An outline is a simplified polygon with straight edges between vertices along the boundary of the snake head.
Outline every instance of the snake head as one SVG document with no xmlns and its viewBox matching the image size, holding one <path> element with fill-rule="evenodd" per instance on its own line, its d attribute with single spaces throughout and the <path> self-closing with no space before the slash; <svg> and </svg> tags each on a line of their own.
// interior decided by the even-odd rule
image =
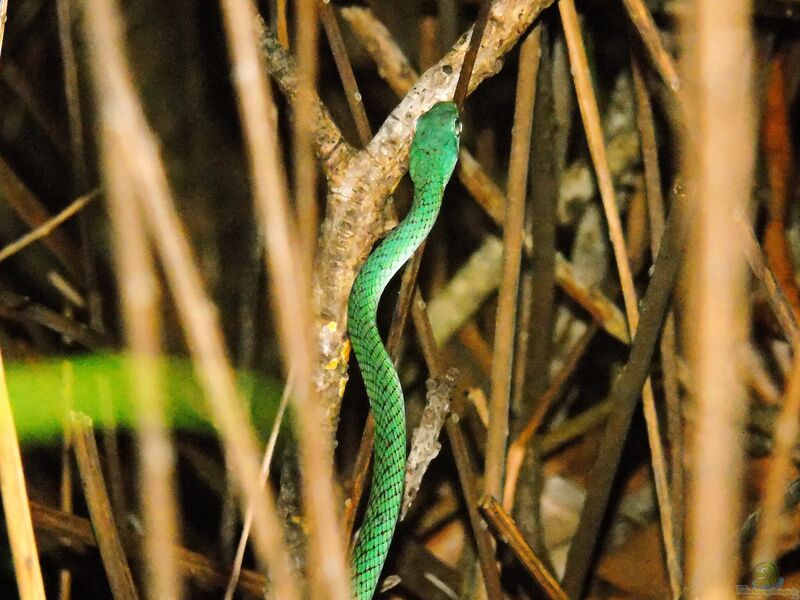
<svg viewBox="0 0 800 600">
<path fill-rule="evenodd" d="M 448 180 L 455 166 L 458 157 L 459 141 L 461 130 L 461 123 L 457 106 L 452 101 L 443 101 L 435 104 L 417 119 L 410 157 L 410 173 L 415 185 L 421 185 L 433 181 L 443 184 Z"/>
</svg>

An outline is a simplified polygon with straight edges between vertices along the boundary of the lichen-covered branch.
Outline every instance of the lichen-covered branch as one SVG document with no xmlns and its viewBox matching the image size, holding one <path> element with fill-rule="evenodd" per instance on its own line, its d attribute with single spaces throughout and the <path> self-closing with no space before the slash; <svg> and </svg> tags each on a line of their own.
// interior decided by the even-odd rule
<svg viewBox="0 0 800 600">
<path fill-rule="evenodd" d="M 452 368 L 442 377 L 435 377 L 427 380 L 427 400 L 419 426 L 414 431 L 409 454 L 406 464 L 406 471 L 400 520 L 404 519 L 413 502 L 420 487 L 422 479 L 432 461 L 438 454 L 441 448 L 439 438 L 442 428 L 449 413 L 450 399 L 453 393 L 458 375 L 458 369 Z"/>
<path fill-rule="evenodd" d="M 317 155 L 327 178 L 333 178 L 335 170 L 345 165 L 353 153 L 353 149 L 344 139 L 340 130 L 333 120 L 328 110 L 315 93 L 314 100 L 316 107 L 317 120 L 315 130 L 315 147 Z M 259 33 L 259 38 L 263 54 L 270 74 L 278 84 L 281 90 L 293 104 L 296 100 L 298 89 L 298 77 L 295 62 L 291 55 L 283 48 L 274 35 L 259 17 L 256 25 Z"/>
<path fill-rule="evenodd" d="M 335 431 L 338 421 L 341 393 L 347 378 L 346 305 L 351 285 L 357 270 L 382 230 L 382 210 L 384 201 L 407 169 L 407 158 L 416 119 L 435 102 L 451 98 L 469 38 L 464 34 L 447 55 L 423 75 L 391 114 L 366 148 L 330 170 L 326 215 L 322 226 L 313 290 L 317 321 L 321 362 L 315 379 L 320 398 L 326 408 L 331 431 Z M 494 3 L 473 72 L 470 89 L 474 89 L 482 81 L 499 71 L 503 58 L 533 21 L 554 0 L 499 0 Z"/>
</svg>

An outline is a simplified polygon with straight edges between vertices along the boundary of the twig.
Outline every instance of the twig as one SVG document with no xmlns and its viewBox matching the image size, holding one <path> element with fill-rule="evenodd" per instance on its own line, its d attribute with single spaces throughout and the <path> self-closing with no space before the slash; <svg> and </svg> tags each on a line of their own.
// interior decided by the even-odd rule
<svg viewBox="0 0 800 600">
<path fill-rule="evenodd" d="M 457 468 L 466 507 L 473 532 L 487 594 L 489 600 L 503 600 L 502 591 L 494 557 L 494 550 L 489 536 L 478 511 L 479 498 L 477 494 L 477 484 L 467 446 L 457 417 L 454 413 L 446 422 L 446 427 L 451 448 Z"/>
<path fill-rule="evenodd" d="M 559 372 L 554 376 L 548 387 L 534 405 L 535 410 L 526 424 L 519 434 L 510 445 L 506 459 L 506 477 L 503 499 L 503 507 L 508 511 L 513 506 L 516 486 L 523 463 L 526 450 L 531 441 L 538 431 L 544 418 L 564 391 L 566 384 L 577 367 L 587 348 L 597 331 L 597 325 L 591 324 L 586 331 L 571 349 Z"/>
<path fill-rule="evenodd" d="M 272 460 L 279 433 L 292 388 L 292 374 L 290 373 L 285 384 L 261 464 L 258 486 L 264 488 L 269 477 Z M 243 522 L 241 535 L 239 541 L 224 598 L 226 600 L 232 600 L 239 584 L 239 580 L 242 570 L 242 565 L 253 518 L 253 506 L 248 506 Z"/>
<path fill-rule="evenodd" d="M 333 8 L 329 1 L 319 0 L 319 15 L 323 25 L 345 93 L 346 98 L 352 115 L 361 144 L 365 146 L 372 137 L 372 133 L 358 86 L 336 16 Z"/>
<path fill-rule="evenodd" d="M 254 516 L 256 551 L 260 560 L 269 566 L 273 590 L 282 600 L 296 600 L 300 597 L 293 580 L 269 487 L 258 501 L 258 471 L 256 443 L 234 380 L 216 313 L 204 289 L 199 271 L 181 223 L 175 211 L 164 167 L 155 141 L 136 96 L 127 66 L 121 53 L 123 46 L 119 18 L 109 0 L 93 0 L 85 12 L 87 36 L 91 42 L 93 72 L 105 131 L 114 136 L 113 145 L 125 158 L 137 185 L 136 199 L 150 231 L 175 299 L 179 318 L 205 395 L 224 444 L 226 458 L 243 503 L 253 502 L 257 508 Z M 252 31 L 253 15 L 247 10 L 247 31 Z"/>
<path fill-rule="evenodd" d="M 666 406 L 667 435 L 670 443 L 671 486 L 670 490 L 673 503 L 673 535 L 676 557 L 679 566 L 683 566 L 684 494 L 684 471 L 683 464 L 684 454 L 682 416 L 677 371 L 676 329 L 674 311 L 670 309 L 666 317 L 660 343 L 663 383 Z M 652 256 L 658 256 L 663 234 L 665 213 L 659 163 L 654 117 L 643 74 L 636 55 L 632 54 L 632 69 L 636 99 L 637 125 L 640 133 L 650 233 L 650 247 Z"/>
<path fill-rule="evenodd" d="M 315 115 L 314 123 L 315 131 L 314 140 L 317 154 L 326 177 L 330 178 L 334 172 L 350 160 L 353 150 L 346 142 L 327 109 L 313 92 Z M 295 60 L 267 28 L 259 16 L 256 21 L 262 55 L 266 60 L 266 67 L 290 102 L 296 102 L 299 91 L 299 77 Z"/>
<path fill-rule="evenodd" d="M 800 411 L 800 353 L 796 349 L 792 370 L 790 374 L 784 401 L 776 420 L 774 430 L 774 444 L 772 456 L 765 479 L 765 494 L 751 561 L 751 565 L 778 560 L 777 549 L 782 534 L 786 527 L 784 493 L 793 471 L 793 451 L 799 435 L 798 415 Z"/>
<path fill-rule="evenodd" d="M 790 190 L 792 179 L 792 144 L 790 136 L 790 121 L 786 103 L 785 62 L 785 52 L 780 52 L 771 62 L 763 117 L 762 140 L 770 193 L 768 208 L 768 220 L 764 230 L 764 252 L 768 263 L 782 289 L 783 295 L 791 307 L 796 319 L 800 318 L 800 291 L 795 276 L 795 271 L 787 238 L 787 223 L 791 194 Z"/>
<path fill-rule="evenodd" d="M 454 93 L 453 100 L 461 111 L 467 95 L 472 74 L 476 59 L 481 46 L 483 35 L 488 21 L 491 4 L 491 0 L 481 0 L 480 9 L 471 33 L 469 46 L 464 58 L 459 72 L 459 76 Z"/>
<path fill-rule="evenodd" d="M 580 414 L 569 419 L 550 431 L 541 435 L 536 442 L 542 458 L 546 458 L 567 444 L 583 436 L 588 432 L 607 422 L 609 416 L 618 407 L 615 398 L 609 398 L 594 405 Z"/>
<path fill-rule="evenodd" d="M 0 0 L 0 57 L 1 55 L 4 35 L 7 18 L 7 12 L 8 0 Z"/>
<path fill-rule="evenodd" d="M 597 457 L 589 475 L 587 489 L 591 491 L 582 510 L 579 524 L 568 554 L 566 570 L 562 583 L 570 598 L 577 598 L 582 591 L 593 555 L 630 424 L 644 383 L 647 378 L 663 318 L 667 309 L 675 279 L 680 265 L 685 236 L 685 224 L 689 219 L 687 208 L 676 198 L 672 203 L 662 243 L 642 304 L 640 325 L 632 343 L 627 365 L 612 387 L 609 397 L 616 407 L 608 421 L 603 435 Z"/>
<path fill-rule="evenodd" d="M 2 356 L 0 351 L 0 493 L 5 516 L 5 520 L 20 597 L 25 600 L 45 600 L 45 595 L 41 570 L 34 536 L 17 435 L 9 399 Z"/>
<path fill-rule="evenodd" d="M 98 350 L 112 345 L 111 340 L 82 323 L 77 322 L 45 306 L 32 302 L 29 298 L 6 291 L 0 291 L 0 317 L 19 322 L 34 322 L 61 335 L 65 338 L 73 341 L 91 350 Z"/>
<path fill-rule="evenodd" d="M 672 58 L 665 48 L 661 40 L 660 33 L 654 22 L 650 11 L 642 0 L 623 0 L 624 5 L 643 42 L 646 49 L 661 78 L 673 93 L 677 94 L 680 89 L 681 81 Z"/>
<path fill-rule="evenodd" d="M 483 526 L 477 509 L 478 491 L 475 471 L 456 414 L 452 414 L 445 422 L 446 429 L 469 517 L 471 528 L 478 552 L 479 563 L 483 574 L 485 589 L 489 600 L 502 600 L 499 574 L 495 564 L 492 544 L 487 531 Z M 417 291 L 412 309 L 412 316 L 425 359 L 432 377 L 441 377 L 442 371 L 438 358 L 438 354 L 431 327 L 420 293 Z"/>
<path fill-rule="evenodd" d="M 19 178 L 6 161 L 0 158 L 0 187 L 3 191 L 3 198 L 27 225 L 32 228 L 37 228 L 47 222 L 52 217 L 42 203 Z M 80 255 L 64 234 L 56 230 L 49 236 L 43 239 L 43 242 L 70 274 L 74 276 L 77 271 L 76 265 L 80 264 Z"/>
<path fill-rule="evenodd" d="M 78 198 L 59 213 L 46 221 L 33 230 L 11 243 L 0 249 L 0 262 L 4 261 L 29 245 L 51 234 L 53 230 L 80 211 L 90 202 L 100 196 L 100 190 L 95 190 Z"/>
<path fill-rule="evenodd" d="M 136 399 L 139 472 L 142 479 L 140 498 L 144 516 L 148 596 L 155 598 L 179 598 L 182 586 L 173 551 L 178 539 L 178 514 L 175 489 L 174 454 L 165 421 L 164 388 L 158 361 L 161 352 L 160 315 L 161 288 L 143 218 L 136 204 L 137 182 L 125 160 L 125 154 L 117 150 L 113 131 L 108 131 L 108 121 L 102 119 L 102 159 L 108 190 L 109 211 L 114 232 L 113 242 L 116 269 L 120 290 L 125 333 L 131 352 L 130 385 Z M 108 394 L 102 401 L 111 402 Z M 117 513 L 118 520 L 124 516 Z"/>
<path fill-rule="evenodd" d="M 528 35 L 521 48 L 509 169 L 508 204 L 505 217 L 502 271 L 496 320 L 491 380 L 491 390 L 490 413 L 485 456 L 485 474 L 484 487 L 485 493 L 502 499 L 503 489 L 503 477 L 508 433 L 510 385 L 512 377 L 514 340 L 519 279 L 522 250 L 525 207 L 536 82 L 540 53 L 540 29 Z"/>
<path fill-rule="evenodd" d="M 494 497 L 488 496 L 481 499 L 480 508 L 485 519 L 503 541 L 507 543 L 519 561 L 551 600 L 568 600 L 568 596 L 557 581 L 544 564 L 536 555 L 527 543 L 511 517 Z"/>
<path fill-rule="evenodd" d="M 300 253 L 298 257 L 305 265 L 309 277 L 313 267 L 317 244 L 319 215 L 317 200 L 317 169 L 314 156 L 314 118 L 316 99 L 316 82 L 319 68 L 318 61 L 318 39 L 319 35 L 318 0 L 295 0 L 295 36 L 293 47 L 297 61 L 298 91 L 293 107 L 294 115 L 292 122 L 292 150 L 294 170 L 294 203 L 296 207 L 297 231 L 299 237 Z M 243 85 L 238 93 L 242 94 L 245 88 Z"/>
<path fill-rule="evenodd" d="M 615 258 L 631 336 L 635 335 L 639 319 L 638 303 L 610 171 L 597 104 L 592 85 L 586 53 L 574 0 L 561 0 L 559 7 L 568 48 L 577 97 L 601 196 Z M 682 574 L 674 542 L 672 508 L 660 429 L 651 382 L 648 378 L 644 383 L 642 395 L 654 477 L 658 500 L 661 525 L 672 595 L 676 600 L 680 595 Z"/>
<path fill-rule="evenodd" d="M 68 119 L 72 170 L 73 170 L 73 194 L 84 194 L 90 187 L 84 140 L 84 130 L 81 109 L 78 70 L 72 31 L 73 23 L 70 0 L 56 0 L 56 9 L 60 44 L 63 66 L 64 88 Z M 82 273 L 87 295 L 90 326 L 99 331 L 104 331 L 102 299 L 97 284 L 97 275 L 94 263 L 91 245 L 90 226 L 88 217 L 84 214 L 79 217 L 78 222 L 81 244 Z"/>
<path fill-rule="evenodd" d="M 97 546 L 97 540 L 90 521 L 81 517 L 47 507 L 31 501 L 31 512 L 36 535 L 39 540 L 53 541 L 62 547 L 81 552 Z M 202 588 L 214 591 L 223 589 L 229 578 L 229 572 L 225 567 L 210 560 L 200 553 L 193 552 L 183 547 L 176 547 L 175 552 L 182 575 Z M 242 573 L 237 591 L 248 598 L 263 599 L 265 589 L 268 584 L 267 578 L 257 572 L 245 569 Z M 131 536 L 131 541 L 138 542 L 136 536 Z"/>
<path fill-rule="evenodd" d="M 741 376 L 730 360 L 748 339 L 750 313 L 745 258 L 741 245 L 733 242 L 740 235 L 733 218 L 736 211 L 746 214 L 752 192 L 752 179 L 755 159 L 754 110 L 752 103 L 752 74 L 751 3 L 745 0 L 701 0 L 692 4 L 682 39 L 688 41 L 686 83 L 694 93 L 684 156 L 698 210 L 693 229 L 691 263 L 687 340 L 694 384 L 696 418 L 693 431 L 688 557 L 689 597 L 707 597 L 735 587 L 738 578 L 739 550 L 736 532 L 739 527 L 744 451 L 740 428 L 746 417 L 746 394 Z"/>
<path fill-rule="evenodd" d="M 136 600 L 138 596 L 118 532 L 105 486 L 94 436 L 94 432 L 91 419 L 87 416 L 79 413 L 72 413 L 71 424 L 76 459 L 85 497 L 98 545 L 109 580 L 110 587 L 115 600 Z"/>
<path fill-rule="evenodd" d="M 103 375 L 96 374 L 97 395 L 99 404 L 99 418 L 102 424 L 102 444 L 111 503 L 118 524 L 121 528 L 127 523 L 128 507 L 127 496 L 120 457 L 118 420 L 113 403 L 113 392 L 109 379 Z M 151 532 L 150 525 L 145 520 L 145 532 Z M 137 389 L 138 382 L 131 381 L 133 391 Z M 175 501 L 174 495 L 169 501 Z M 170 487 L 173 482 L 169 482 Z M 145 519 L 149 518 L 145 514 Z"/>
<path fill-rule="evenodd" d="M 277 27 L 277 34 L 279 42 L 285 49 L 289 49 L 289 43 L 288 22 L 286 5 L 287 7 L 287 0 L 276 0 L 276 14 L 275 18 Z"/>
<path fill-rule="evenodd" d="M 525 217 L 524 248 L 527 264 L 523 264 L 520 288 L 520 301 L 512 389 L 510 430 L 512 435 L 517 435 L 524 420 L 536 408 L 534 403 L 548 385 L 553 346 L 553 330 L 556 301 L 555 269 L 556 241 L 556 207 L 563 163 L 559 154 L 554 109 L 556 93 L 569 93 L 567 88 L 553 89 L 553 70 L 552 35 L 556 28 L 552 18 L 542 22 L 537 28 L 541 38 L 537 81 L 547 82 L 547 85 L 537 85 L 531 138 L 538 141 L 530 147 L 529 190 Z M 522 527 L 538 522 L 538 517 L 533 514 L 531 519 L 525 519 Z M 507 506 L 509 501 L 504 492 L 503 501 Z"/>
<path fill-rule="evenodd" d="M 488 235 L 482 244 L 452 278 L 446 287 L 429 302 L 429 313 L 434 330 L 434 337 L 437 343 L 442 345 L 472 317 L 499 285 L 499 271 L 502 260 L 502 241 L 495 236 Z M 558 253 L 555 258 L 556 279 L 566 293 L 588 311 L 603 329 L 613 337 L 626 345 L 629 341 L 625 317 L 612 301 L 598 289 L 585 286 L 574 272 L 571 264 Z"/>
<path fill-rule="evenodd" d="M 797 321 L 794 308 L 784 293 L 785 288 L 779 282 L 775 274 L 771 269 L 752 229 L 741 212 L 737 212 L 734 216 L 739 234 L 739 238 L 743 243 L 743 249 L 752 272 L 759 281 L 767 297 L 768 302 L 787 341 L 795 348 L 800 348 L 800 326 Z"/>
<path fill-rule="evenodd" d="M 63 512 L 69 514 L 73 513 L 73 496 L 74 488 L 73 483 L 71 453 L 72 449 L 72 440 L 70 420 L 67 416 L 63 421 L 63 429 L 64 433 L 62 442 L 61 457 L 60 507 Z M 62 367 L 64 411 L 63 415 L 70 415 L 73 409 L 74 401 L 73 393 L 74 375 L 73 365 L 65 360 Z M 70 600 L 72 589 L 72 574 L 70 570 L 62 567 L 59 572 L 59 600 Z"/>
<path fill-rule="evenodd" d="M 404 543 L 400 549 L 396 561 L 396 571 L 400 580 L 399 585 L 416 597 L 428 600 L 451 600 L 455 598 L 463 598 L 463 576 L 461 572 L 439 559 L 423 545 L 410 540 Z"/>
</svg>

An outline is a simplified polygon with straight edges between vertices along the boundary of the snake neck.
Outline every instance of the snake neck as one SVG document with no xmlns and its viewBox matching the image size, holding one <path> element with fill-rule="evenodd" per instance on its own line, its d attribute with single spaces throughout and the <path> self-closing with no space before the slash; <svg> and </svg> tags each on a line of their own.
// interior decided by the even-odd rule
<svg viewBox="0 0 800 600">
<path fill-rule="evenodd" d="M 422 185 L 416 187 L 413 202 L 408 214 L 401 222 L 381 243 L 369 257 L 356 278 L 350 298 L 350 306 L 355 301 L 359 302 L 368 301 L 370 310 L 370 316 L 374 317 L 380 297 L 389 281 L 407 261 L 429 234 L 441 207 L 445 181 L 441 180 L 430 180 Z"/>
</svg>

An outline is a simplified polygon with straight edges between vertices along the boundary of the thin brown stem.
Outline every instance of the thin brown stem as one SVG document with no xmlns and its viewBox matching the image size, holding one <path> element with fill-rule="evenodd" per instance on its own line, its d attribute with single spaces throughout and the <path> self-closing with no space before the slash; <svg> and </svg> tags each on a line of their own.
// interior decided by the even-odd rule
<svg viewBox="0 0 800 600">
<path fill-rule="evenodd" d="M 0 0 L 0 57 L 2 54 L 2 48 L 4 36 L 5 28 L 7 20 L 7 12 L 8 0 Z"/>
<path fill-rule="evenodd" d="M 294 110 L 292 147 L 294 163 L 294 201 L 297 208 L 297 218 L 300 247 L 300 257 L 305 263 L 309 276 L 313 265 L 317 242 L 319 222 L 319 214 L 317 194 L 317 167 L 314 152 L 314 122 L 316 87 L 318 72 L 318 37 L 319 33 L 318 0 L 296 0 L 295 5 L 295 37 L 293 48 L 297 63 L 298 87 Z"/>
<path fill-rule="evenodd" d="M 514 340 L 520 267 L 521 261 L 531 136 L 539 54 L 540 33 L 538 29 L 526 38 L 522 45 L 518 78 L 509 173 L 508 205 L 505 218 L 502 272 L 497 312 L 492 368 L 490 413 L 485 460 L 485 493 L 502 499 L 503 479 L 508 431 L 510 384 L 512 377 Z"/>
<path fill-rule="evenodd" d="M 504 509 L 510 511 L 513 506 L 517 484 L 527 448 L 538 431 L 548 412 L 552 409 L 553 405 L 563 393 L 566 385 L 598 330 L 596 325 L 592 323 L 572 347 L 560 370 L 553 378 L 548 387 L 534 405 L 535 411 L 519 434 L 510 445 L 506 460 L 506 476 L 503 505 Z"/>
<path fill-rule="evenodd" d="M 486 594 L 490 600 L 502 600 L 502 594 L 499 574 L 496 567 L 491 539 L 482 523 L 477 509 L 479 497 L 475 472 L 457 416 L 453 414 L 446 421 L 445 425 L 469 518 L 472 531 L 478 552 L 479 563 L 482 571 Z M 412 308 L 412 315 L 425 360 L 432 377 L 442 377 L 443 370 L 439 362 L 438 352 L 428 317 L 419 291 L 417 291 Z"/>
<path fill-rule="evenodd" d="M 0 490 L 6 525 L 20 597 L 26 600 L 45 600 L 45 595 L 41 569 L 32 524 L 25 481 L 17 435 L 9 399 L 2 356 L 0 351 Z"/>
<path fill-rule="evenodd" d="M 558 3 L 568 48 L 577 97 L 609 229 L 609 235 L 613 248 L 631 335 L 635 335 L 639 319 L 638 303 L 608 160 L 597 103 L 592 84 L 586 52 L 574 0 L 564 0 Z M 648 377 L 642 390 L 644 410 L 659 508 L 662 532 L 667 558 L 667 566 L 673 598 L 680 596 L 681 583 L 681 570 L 674 541 L 672 508 L 663 446 L 651 382 Z"/>
<path fill-rule="evenodd" d="M 138 595 L 122 544 L 106 490 L 94 436 L 94 431 L 91 419 L 85 415 L 73 413 L 71 419 L 71 427 L 74 443 L 75 454 L 85 498 L 113 596 L 115 600 L 138 600 Z"/>
<path fill-rule="evenodd" d="M 648 377 L 660 328 L 667 310 L 683 253 L 687 224 L 691 219 L 691 211 L 679 197 L 673 200 L 660 249 L 642 303 L 642 324 L 633 340 L 627 364 L 612 386 L 608 401 L 616 404 L 605 428 L 595 462 L 590 472 L 587 487 L 590 492 L 582 509 L 579 524 L 569 550 L 563 585 L 571 598 L 579 598 L 584 587 L 619 464 L 632 419 L 644 384 Z"/>
<path fill-rule="evenodd" d="M 477 490 L 477 483 L 472 464 L 464 437 L 456 416 L 452 415 L 447 420 L 445 425 L 453 454 L 470 522 L 475 539 L 476 546 L 488 600 L 502 600 L 503 596 L 494 556 L 494 551 L 491 540 L 479 514 L 478 509 L 479 498 Z"/>
<path fill-rule="evenodd" d="M 71 454 L 72 448 L 72 438 L 69 418 L 65 418 L 63 424 L 64 435 L 62 440 L 61 459 L 60 504 L 60 508 L 64 513 L 71 514 L 73 510 L 73 484 Z M 62 367 L 64 410 L 64 415 L 70 415 L 73 407 L 74 372 L 72 364 L 65 360 Z M 62 568 L 59 573 L 59 600 L 70 600 L 72 595 L 72 574 L 69 568 Z"/>
<path fill-rule="evenodd" d="M 480 10 L 471 34 L 469 47 L 464 57 L 461 67 L 453 98 L 456 105 L 461 109 L 468 93 L 470 83 L 473 70 L 481 44 L 486 25 L 488 21 L 491 4 L 491 0 L 481 0 Z"/>
<path fill-rule="evenodd" d="M 279 42 L 285 49 L 289 49 L 289 34 L 287 14 L 287 0 L 276 0 L 276 14 L 277 34 Z"/>
<path fill-rule="evenodd" d="M 329 1 L 319 0 L 319 13 L 334 59 L 343 86 L 350 111 L 355 123 L 360 142 L 364 147 L 372 137 L 372 133 L 358 86 L 337 19 L 333 8 Z"/>
<path fill-rule="evenodd" d="M 259 487 L 263 489 L 269 477 L 272 459 L 285 412 L 292 389 L 292 376 L 290 373 L 284 388 L 263 457 L 259 477 Z M 252 524 L 254 508 L 248 505 L 243 521 L 242 529 L 228 585 L 224 596 L 225 600 L 232 600 L 239 584 L 239 580 L 242 570 L 242 564 Z"/>
<path fill-rule="evenodd" d="M 624 5 L 652 61 L 665 84 L 676 94 L 680 88 L 681 82 L 676 66 L 671 56 L 662 43 L 659 31 L 648 8 L 642 0 L 623 0 Z"/>
<path fill-rule="evenodd" d="M 674 312 L 670 310 L 666 318 L 660 344 L 664 391 L 667 409 L 667 435 L 670 442 L 670 488 L 673 505 L 673 536 L 677 561 L 682 573 L 683 557 L 684 485 L 682 414 L 677 376 L 676 328 Z M 652 256 L 657 256 L 660 248 L 664 226 L 664 204 L 658 156 L 654 117 L 643 74 L 636 55 L 632 55 L 632 68 L 637 105 L 637 123 L 641 138 Z"/>
<path fill-rule="evenodd" d="M 483 516 L 501 540 L 508 544 L 514 554 L 550 600 L 568 600 L 568 596 L 559 583 L 527 543 L 512 518 L 503 508 L 495 498 L 489 496 L 481 499 L 480 508 Z"/>
<path fill-rule="evenodd" d="M 0 262 L 6 260 L 31 244 L 48 236 L 58 227 L 63 223 L 79 212 L 93 200 L 100 196 L 100 190 L 95 190 L 76 199 L 60 212 L 47 220 L 34 229 L 13 242 L 8 244 L 0 250 Z"/>
</svg>

